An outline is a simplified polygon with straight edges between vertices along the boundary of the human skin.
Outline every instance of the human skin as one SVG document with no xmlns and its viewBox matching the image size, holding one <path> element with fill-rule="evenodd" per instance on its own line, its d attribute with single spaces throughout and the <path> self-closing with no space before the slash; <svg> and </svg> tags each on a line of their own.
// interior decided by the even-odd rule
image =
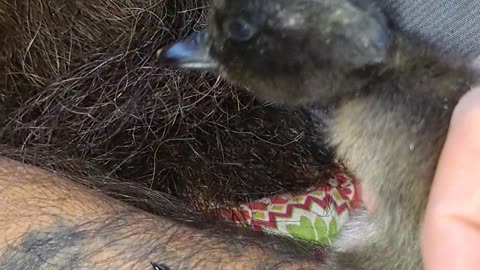
<svg viewBox="0 0 480 270">
<path fill-rule="evenodd" d="M 251 241 L 248 236 L 243 237 L 216 233 L 211 230 L 199 229 L 136 209 L 87 188 L 57 174 L 4 158 L 0 158 L 0 226 L 0 264 L 3 269 L 15 270 L 46 269 L 152 269 L 151 261 L 163 266 L 167 269 L 316 269 L 316 262 L 310 262 L 302 259 L 271 253 L 271 245 L 275 245 L 275 241 L 260 237 L 261 241 Z"/>
<path fill-rule="evenodd" d="M 480 169 L 479 165 L 480 155 L 480 88 L 476 88 L 464 96 L 458 104 L 453 114 L 448 136 L 440 158 L 430 197 L 423 228 L 422 244 L 425 268 L 439 270 L 447 269 L 470 270 L 477 269 L 480 264 L 480 257 L 477 252 L 480 248 Z"/>
</svg>

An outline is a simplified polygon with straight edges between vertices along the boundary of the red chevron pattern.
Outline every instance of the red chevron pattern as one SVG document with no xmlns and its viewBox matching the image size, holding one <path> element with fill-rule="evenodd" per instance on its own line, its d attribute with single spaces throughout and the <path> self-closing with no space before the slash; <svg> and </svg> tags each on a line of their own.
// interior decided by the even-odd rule
<svg viewBox="0 0 480 270">
<path fill-rule="evenodd" d="M 307 195 L 304 203 L 287 204 L 286 209 L 284 213 L 274 212 L 268 212 L 268 220 L 264 221 L 260 220 L 252 220 L 251 225 L 254 229 L 259 229 L 263 227 L 274 229 L 272 228 L 277 228 L 277 220 L 280 218 L 289 218 L 293 216 L 294 209 L 300 209 L 310 211 L 313 205 L 317 205 L 324 209 L 329 208 L 332 204 L 337 214 L 341 214 L 345 211 L 350 209 L 349 205 L 346 203 L 337 204 L 331 194 L 327 194 L 323 199 L 319 199 L 313 196 Z M 255 211 L 255 208 L 250 211 Z"/>
<path fill-rule="evenodd" d="M 246 225 L 258 230 L 264 229 L 275 230 L 280 230 L 278 222 L 280 220 L 283 222 L 290 220 L 295 220 L 304 215 L 315 216 L 323 216 L 317 211 L 322 209 L 324 213 L 329 213 L 330 218 L 334 218 L 355 207 L 359 203 L 358 187 L 354 181 L 340 169 L 336 169 L 329 172 L 330 178 L 326 185 L 316 188 L 304 194 L 293 196 L 285 195 L 262 199 L 262 200 L 243 205 L 237 208 L 216 210 L 216 214 L 239 224 Z M 295 217 L 295 212 L 299 213 Z"/>
</svg>

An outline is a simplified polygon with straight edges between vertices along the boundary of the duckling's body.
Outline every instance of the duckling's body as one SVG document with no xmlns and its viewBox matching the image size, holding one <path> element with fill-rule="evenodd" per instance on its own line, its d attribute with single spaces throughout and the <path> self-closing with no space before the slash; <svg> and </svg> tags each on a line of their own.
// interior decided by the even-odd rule
<svg viewBox="0 0 480 270">
<path fill-rule="evenodd" d="M 357 269 L 374 270 L 397 269 L 422 269 L 419 245 L 419 232 L 434 172 L 446 135 L 453 108 L 463 94 L 470 89 L 474 76 L 462 62 L 437 56 L 427 48 L 414 42 L 391 30 L 382 12 L 368 0 L 249 0 L 243 1 L 223 0 L 216 2 L 210 20 L 208 35 L 194 41 L 198 45 L 204 42 L 206 52 L 214 63 L 218 64 L 216 69 L 233 83 L 244 84 L 254 93 L 261 98 L 292 104 L 318 103 L 332 105 L 334 109 L 329 117 L 327 131 L 329 143 L 336 149 L 336 154 L 359 180 L 371 206 L 369 214 L 363 209 L 358 211 L 342 232 L 327 258 L 327 269 Z M 178 51 L 187 48 L 181 43 L 161 53 L 163 58 L 179 58 Z"/>
<path fill-rule="evenodd" d="M 472 82 L 469 71 L 463 68 L 439 63 L 437 58 L 427 53 L 406 48 L 398 48 L 394 57 L 389 60 L 386 70 L 368 84 L 363 96 L 344 98 L 336 108 L 330 121 L 328 137 L 338 156 L 361 182 L 362 187 L 370 204 L 369 215 L 364 208 L 355 214 L 338 239 L 336 244 L 330 255 L 329 264 L 335 269 L 422 269 L 419 244 L 419 232 L 437 162 L 446 137 L 452 111 L 462 94 L 469 90 Z"/>
</svg>

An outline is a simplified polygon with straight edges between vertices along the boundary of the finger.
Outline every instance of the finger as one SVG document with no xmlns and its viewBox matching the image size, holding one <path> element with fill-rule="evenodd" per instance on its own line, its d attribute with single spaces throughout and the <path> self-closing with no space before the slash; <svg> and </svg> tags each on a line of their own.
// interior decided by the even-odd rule
<svg viewBox="0 0 480 270">
<path fill-rule="evenodd" d="M 458 269 L 463 270 L 478 269 L 480 265 L 480 257 L 479 253 L 480 247 L 480 88 L 473 90 L 463 97 L 455 110 L 450 127 L 450 129 L 439 163 L 428 205 L 422 235 L 422 250 L 426 269 L 445 270 Z"/>
</svg>

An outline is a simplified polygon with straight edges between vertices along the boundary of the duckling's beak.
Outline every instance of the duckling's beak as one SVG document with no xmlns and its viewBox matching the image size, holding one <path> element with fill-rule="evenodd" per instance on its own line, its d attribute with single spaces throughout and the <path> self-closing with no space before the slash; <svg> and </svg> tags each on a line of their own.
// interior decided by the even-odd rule
<svg viewBox="0 0 480 270">
<path fill-rule="evenodd" d="M 206 31 L 202 31 L 192 35 L 186 39 L 163 48 L 157 51 L 157 56 L 161 64 L 187 69 L 216 70 L 219 64 L 210 56 L 208 48 L 208 35 Z"/>
</svg>

